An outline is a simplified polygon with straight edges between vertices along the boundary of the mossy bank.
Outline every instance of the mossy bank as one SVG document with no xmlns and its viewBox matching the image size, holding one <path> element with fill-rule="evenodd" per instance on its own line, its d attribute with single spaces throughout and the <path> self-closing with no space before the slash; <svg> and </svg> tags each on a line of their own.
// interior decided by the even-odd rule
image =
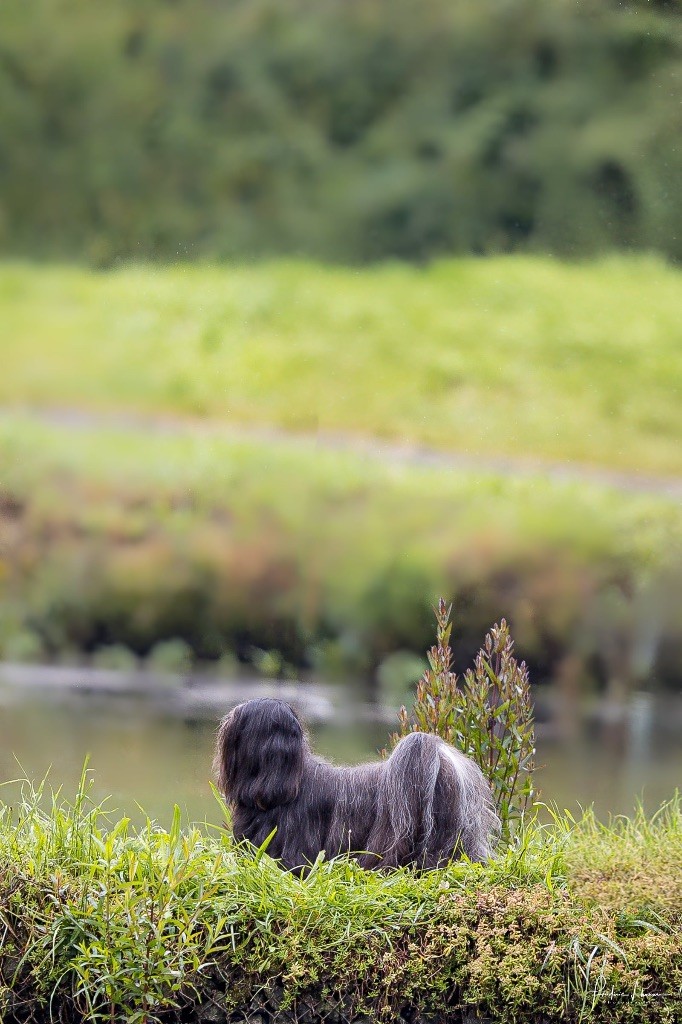
<svg viewBox="0 0 682 1024">
<path fill-rule="evenodd" d="M 457 863 L 440 872 L 364 873 L 351 862 L 317 863 L 305 881 L 282 872 L 266 854 L 235 848 L 222 828 L 181 830 L 178 814 L 168 831 L 152 824 L 134 834 L 125 820 L 112 824 L 80 794 L 74 804 L 39 811 L 37 795 L 26 789 L 23 798 L 3 808 L 0 820 L 0 1000 L 4 1024 L 28 1021 L 179 1021 L 304 1020 L 461 1021 L 481 1018 L 497 1022 L 672 1022 L 678 1019 L 682 989 L 682 807 L 676 798 L 651 821 L 622 819 L 605 829 L 588 815 L 580 823 L 557 817 L 547 826 L 527 822 L 513 846 L 486 867 Z"/>
</svg>

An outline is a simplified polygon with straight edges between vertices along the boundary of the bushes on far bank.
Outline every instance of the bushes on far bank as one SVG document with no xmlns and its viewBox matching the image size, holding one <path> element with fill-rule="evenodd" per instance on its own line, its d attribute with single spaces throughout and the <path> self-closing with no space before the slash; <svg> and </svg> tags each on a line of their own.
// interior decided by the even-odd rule
<svg viewBox="0 0 682 1024">
<path fill-rule="evenodd" d="M 424 652 L 431 640 L 433 602 L 440 592 L 452 599 L 457 671 L 471 664 L 487 628 L 503 608 L 534 681 L 564 674 L 566 685 L 578 687 L 589 677 L 607 687 L 654 677 L 679 686 L 680 577 L 673 558 L 680 542 L 677 503 L 660 498 L 620 494 L 601 487 L 479 477 L 430 469 L 399 471 L 340 453 L 301 450 L 295 445 L 222 441 L 210 436 L 169 436 L 49 427 L 17 418 L 0 426 L 0 458 L 3 468 L 0 514 L 5 545 L 0 564 L 0 656 L 55 659 L 72 650 L 91 656 L 121 643 L 142 658 L 163 641 L 177 641 L 165 654 L 212 661 L 240 659 L 275 674 L 309 671 L 318 677 L 368 679 L 393 651 Z"/>
</svg>

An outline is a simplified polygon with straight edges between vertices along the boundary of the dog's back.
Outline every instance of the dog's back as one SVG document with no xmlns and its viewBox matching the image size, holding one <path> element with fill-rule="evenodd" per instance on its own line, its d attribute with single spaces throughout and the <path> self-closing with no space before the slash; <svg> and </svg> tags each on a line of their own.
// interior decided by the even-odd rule
<svg viewBox="0 0 682 1024">
<path fill-rule="evenodd" d="M 435 867 L 463 854 L 474 860 L 485 860 L 490 854 L 492 841 L 500 824 L 493 810 L 489 785 L 475 763 L 434 735 L 413 732 L 399 741 L 389 759 L 341 769 L 312 754 L 306 735 L 292 709 L 282 701 L 263 698 L 242 704 L 223 720 L 219 730 L 214 764 L 219 786 L 231 808 L 234 837 L 260 846 L 274 832 L 267 851 L 287 868 L 305 868 L 323 850 L 328 858 L 350 852 L 366 867 L 394 867 L 412 864 L 425 868 Z"/>
<path fill-rule="evenodd" d="M 431 734 L 413 732 L 400 740 L 385 765 L 381 778 L 377 820 L 368 840 L 369 855 L 360 860 L 367 866 L 391 867 L 411 863 L 426 868 L 435 867 L 463 854 L 473 860 L 484 861 L 491 855 L 492 842 L 499 829 L 499 821 L 494 810 L 490 787 L 478 766 L 470 759 L 438 737 Z"/>
</svg>

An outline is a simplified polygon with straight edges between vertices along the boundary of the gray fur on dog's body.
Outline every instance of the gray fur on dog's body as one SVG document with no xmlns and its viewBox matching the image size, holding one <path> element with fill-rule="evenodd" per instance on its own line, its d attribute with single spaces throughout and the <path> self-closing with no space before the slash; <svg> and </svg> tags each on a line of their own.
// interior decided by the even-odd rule
<svg viewBox="0 0 682 1024">
<path fill-rule="evenodd" d="M 234 838 L 260 846 L 276 828 L 267 850 L 290 870 L 311 864 L 322 850 L 329 857 L 344 853 L 354 854 L 362 866 L 372 868 L 411 865 L 431 869 L 465 853 L 471 860 L 484 861 L 490 856 L 499 827 L 487 781 L 475 763 L 434 735 L 413 732 L 400 740 L 387 760 L 350 767 L 336 767 L 313 753 L 302 726 L 289 704 L 263 697 L 238 706 L 220 723 L 214 765 L 219 787 L 231 809 Z"/>
</svg>

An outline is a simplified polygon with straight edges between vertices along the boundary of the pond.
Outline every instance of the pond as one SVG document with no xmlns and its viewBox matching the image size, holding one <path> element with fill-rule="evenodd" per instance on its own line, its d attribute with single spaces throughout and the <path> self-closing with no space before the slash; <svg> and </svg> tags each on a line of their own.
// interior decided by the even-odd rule
<svg viewBox="0 0 682 1024">
<path fill-rule="evenodd" d="M 0 693 L 0 783 L 25 776 L 38 782 L 48 771 L 51 787 L 62 786 L 66 796 L 73 795 L 85 757 L 89 754 L 93 780 L 92 795 L 98 800 L 110 795 L 109 805 L 117 817 L 124 814 L 139 822 L 145 814 L 169 824 L 174 803 L 179 804 L 185 820 L 221 821 L 221 813 L 210 788 L 212 748 L 217 720 L 186 721 L 142 700 L 85 696 L 67 701 Z M 658 696 L 637 693 L 623 714 L 586 714 L 573 740 L 560 739 L 550 721 L 539 727 L 537 784 L 543 799 L 575 811 L 592 803 L 602 819 L 613 813 L 630 813 L 640 796 L 650 813 L 682 783 L 682 698 L 674 695 Z M 386 743 L 390 725 L 347 723 L 319 726 L 312 730 L 314 749 L 340 763 L 370 758 Z M 5 800 L 15 791 L 13 787 L 0 792 Z"/>
</svg>

